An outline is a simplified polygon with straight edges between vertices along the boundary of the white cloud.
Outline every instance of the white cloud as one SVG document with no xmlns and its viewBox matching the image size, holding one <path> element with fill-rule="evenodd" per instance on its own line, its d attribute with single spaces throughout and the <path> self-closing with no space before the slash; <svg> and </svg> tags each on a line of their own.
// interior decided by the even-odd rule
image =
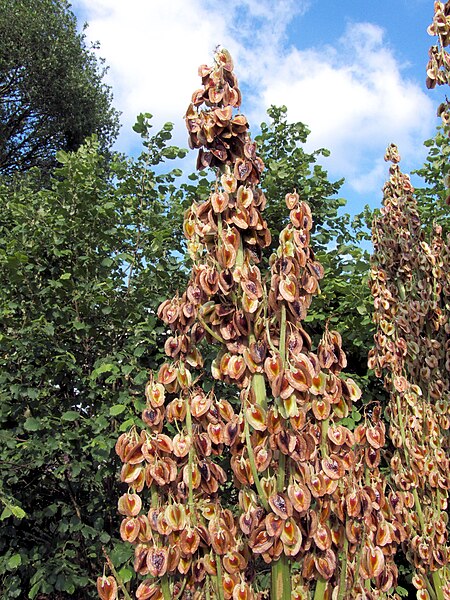
<svg viewBox="0 0 450 600">
<path fill-rule="evenodd" d="M 129 151 L 133 140 L 130 129 L 138 112 L 150 112 L 154 114 L 156 123 L 160 124 L 168 120 L 175 122 L 177 142 L 186 144 L 186 136 L 182 119 L 193 91 L 202 85 L 196 72 L 199 65 L 211 61 L 214 48 L 219 44 L 229 49 L 239 67 L 238 72 L 249 77 L 252 70 L 248 64 L 256 59 L 249 51 L 266 44 L 277 49 L 289 20 L 307 6 L 307 0 L 230 0 L 216 5 L 204 0 L 74 0 L 73 9 L 82 13 L 89 23 L 87 34 L 89 39 L 101 42 L 100 54 L 109 66 L 108 82 L 113 88 L 115 106 L 123 113 L 123 128 L 119 141 L 122 149 Z"/>
<path fill-rule="evenodd" d="M 423 158 L 422 141 L 431 135 L 435 121 L 432 103 L 417 84 L 404 78 L 401 67 L 392 49 L 387 45 L 381 28 L 368 22 L 349 25 L 344 36 L 333 45 L 319 48 L 300 49 L 287 45 L 287 34 L 293 17 L 303 14 L 312 4 L 314 10 L 321 10 L 312 0 L 227 0 L 217 4 L 200 0 L 74 0 L 74 11 L 81 11 L 89 23 L 88 37 L 101 43 L 100 53 L 110 66 L 109 81 L 113 88 L 116 107 L 123 112 L 123 128 L 119 141 L 121 149 L 129 153 L 137 139 L 130 131 L 136 115 L 144 111 L 154 113 L 157 126 L 168 120 L 175 122 L 175 142 L 186 146 L 186 136 L 182 119 L 192 92 L 201 85 L 196 71 L 199 64 L 211 61 L 216 44 L 229 48 L 234 58 L 241 87 L 252 88 L 252 97 L 243 100 L 253 126 L 265 119 L 265 110 L 270 104 L 287 105 L 289 119 L 305 122 L 311 129 L 309 149 L 322 146 L 331 149 L 332 155 L 326 166 L 334 177 L 345 177 L 355 191 L 372 191 L 381 188 L 383 170 L 378 159 L 383 156 L 385 147 L 392 141 L 397 143 L 408 167 Z"/>
<path fill-rule="evenodd" d="M 328 165 L 333 175 L 344 175 L 356 191 L 362 191 L 362 184 L 369 186 L 366 191 L 379 190 L 384 172 L 376 157 L 383 157 L 386 146 L 392 142 L 396 142 L 408 164 L 423 158 L 422 142 L 432 131 L 435 122 L 433 104 L 416 83 L 404 79 L 399 65 L 391 49 L 384 44 L 383 29 L 371 24 L 359 23 L 351 25 L 336 46 L 302 51 L 293 48 L 280 64 L 279 69 L 268 76 L 261 94 L 263 105 L 286 104 L 291 119 L 303 121 L 311 128 L 310 147 L 325 146 L 333 152 Z"/>
</svg>

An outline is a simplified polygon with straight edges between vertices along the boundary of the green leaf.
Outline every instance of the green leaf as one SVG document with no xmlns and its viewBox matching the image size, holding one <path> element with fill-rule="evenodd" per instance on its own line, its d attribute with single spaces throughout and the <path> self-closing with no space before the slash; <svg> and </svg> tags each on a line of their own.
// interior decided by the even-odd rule
<svg viewBox="0 0 450 600">
<path fill-rule="evenodd" d="M 10 508 L 9 507 L 5 507 L 0 515 L 0 520 L 2 521 L 9 517 L 13 514 Z"/>
<path fill-rule="evenodd" d="M 131 580 L 134 574 L 132 570 L 128 567 L 124 567 L 120 569 L 118 573 L 120 578 L 123 582 L 124 583 L 126 583 Z"/>
<path fill-rule="evenodd" d="M 118 404 L 113 406 L 112 406 L 109 411 L 110 415 L 112 416 L 116 416 L 120 414 L 125 411 L 126 407 L 126 406 L 122 404 Z"/>
<path fill-rule="evenodd" d="M 26 515 L 26 513 L 21 507 L 17 506 L 11 506 L 10 509 L 12 513 L 15 517 L 19 519 L 23 519 Z"/>
<path fill-rule="evenodd" d="M 28 417 L 25 422 L 24 424 L 24 428 L 28 431 L 36 431 L 40 429 L 41 428 L 41 424 L 39 420 L 33 417 Z"/>
<path fill-rule="evenodd" d="M 39 581 L 33 585 L 30 590 L 28 594 L 28 598 L 30 598 L 30 600 L 34 600 L 34 599 L 37 595 L 40 589 L 41 585 L 41 581 Z"/>
<path fill-rule="evenodd" d="M 7 563 L 7 567 L 10 571 L 15 569 L 22 564 L 22 559 L 21 554 L 17 553 L 10 557 Z"/>
<path fill-rule="evenodd" d="M 61 415 L 61 418 L 66 421 L 74 421 L 80 418 L 80 414 L 79 413 L 75 411 L 70 410 L 65 412 Z"/>
</svg>

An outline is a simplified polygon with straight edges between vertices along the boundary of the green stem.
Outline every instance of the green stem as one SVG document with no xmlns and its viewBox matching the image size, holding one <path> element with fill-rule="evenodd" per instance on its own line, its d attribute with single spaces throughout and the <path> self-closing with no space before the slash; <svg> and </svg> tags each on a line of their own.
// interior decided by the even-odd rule
<svg viewBox="0 0 450 600">
<path fill-rule="evenodd" d="M 267 512 L 271 511 L 270 507 L 268 503 L 260 481 L 254 457 L 253 449 L 251 443 L 248 423 L 246 419 L 244 421 L 244 432 L 251 470 L 256 488 L 262 505 Z"/>
<path fill-rule="evenodd" d="M 290 559 L 283 553 L 278 560 L 272 565 L 271 574 L 271 598 L 278 600 L 291 600 L 291 566 Z M 286 362 L 286 307 L 283 303 L 281 307 L 280 326 L 280 330 L 279 351 L 284 369 Z M 286 474 L 286 457 L 283 453 L 279 452 L 277 482 L 277 492 L 284 492 Z"/>
<path fill-rule="evenodd" d="M 444 600 L 444 596 L 442 588 L 442 585 L 441 570 L 432 573 L 433 586 L 435 591 L 437 600 Z"/>
<path fill-rule="evenodd" d="M 197 319 L 201 326 L 217 341 L 222 344 L 225 344 L 225 340 L 218 334 L 212 330 L 206 322 L 199 316 L 197 316 Z"/>
<path fill-rule="evenodd" d="M 324 458 L 328 456 L 327 440 L 327 435 L 329 427 L 329 418 L 322 420 L 321 429 L 321 442 L 320 446 L 321 450 L 322 458 Z"/>
<path fill-rule="evenodd" d="M 167 575 L 164 575 L 161 580 L 161 586 L 163 594 L 164 600 L 171 600 L 172 598 L 170 591 L 169 582 Z"/>
<path fill-rule="evenodd" d="M 215 556 L 217 575 L 216 575 L 218 594 L 219 600 L 224 600 L 223 578 L 222 573 L 222 569 L 221 560 L 219 555 Z"/>
<path fill-rule="evenodd" d="M 279 455 L 278 469 L 277 480 L 277 491 L 281 493 L 284 489 L 285 484 L 286 464 L 286 455 L 280 452 Z"/>
<path fill-rule="evenodd" d="M 322 600 L 325 598 L 325 594 L 327 585 L 327 581 L 321 578 L 319 578 L 316 583 L 315 593 L 314 596 L 314 600 Z"/>
<path fill-rule="evenodd" d="M 272 565 L 271 574 L 271 600 L 291 600 L 291 580 L 290 565 L 288 557 L 283 553 L 278 560 Z"/>
<path fill-rule="evenodd" d="M 348 544 L 348 540 L 346 536 L 344 538 L 344 543 L 343 548 L 340 554 L 341 568 L 339 581 L 338 598 L 337 600 L 344 600 L 346 591 L 346 576 L 347 566 Z"/>
<path fill-rule="evenodd" d="M 189 451 L 188 460 L 188 503 L 191 520 L 194 525 L 196 521 L 195 516 L 194 506 L 193 489 L 192 472 L 194 455 L 194 447 L 192 442 L 193 438 L 192 420 L 189 402 L 189 398 L 187 396 L 185 400 L 186 408 L 186 425 L 187 431 L 191 441 L 191 446 Z"/>
<path fill-rule="evenodd" d="M 284 367 L 286 363 L 286 308 L 285 304 L 282 304 L 281 309 L 280 331 L 279 350 L 281 356 L 282 362 Z"/>
</svg>

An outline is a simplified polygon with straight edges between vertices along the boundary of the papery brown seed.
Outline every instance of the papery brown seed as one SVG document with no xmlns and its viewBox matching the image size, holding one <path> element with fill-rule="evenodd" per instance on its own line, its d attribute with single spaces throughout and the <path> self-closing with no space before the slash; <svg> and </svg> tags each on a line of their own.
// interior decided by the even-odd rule
<svg viewBox="0 0 450 600">
<path fill-rule="evenodd" d="M 180 458 L 187 456 L 192 445 L 192 440 L 190 436 L 186 434 L 179 433 L 174 436 L 173 441 L 173 451 L 174 455 Z"/>
<path fill-rule="evenodd" d="M 255 464 L 258 472 L 264 472 L 269 466 L 271 462 L 272 458 L 272 451 L 262 446 L 257 446 L 254 450 L 254 454 Z"/>
<path fill-rule="evenodd" d="M 164 363 L 160 368 L 158 374 L 158 382 L 165 386 L 172 382 L 176 379 L 178 374 L 178 370 L 174 364 Z"/>
<path fill-rule="evenodd" d="M 237 551 L 230 551 L 224 555 L 223 560 L 223 565 L 226 571 L 231 574 L 241 572 L 245 570 L 247 566 L 247 561 L 241 553 Z"/>
<path fill-rule="evenodd" d="M 271 382 L 283 372 L 283 368 L 281 356 L 277 353 L 278 354 L 272 354 L 268 357 L 267 357 L 264 363 L 264 369 L 269 380 Z"/>
<path fill-rule="evenodd" d="M 237 180 L 235 176 L 230 173 L 225 173 L 221 176 L 221 180 L 222 186 L 223 186 L 225 191 L 230 194 L 235 192 L 237 188 Z"/>
<path fill-rule="evenodd" d="M 120 531 L 121 538 L 125 541 L 132 543 L 137 539 L 140 530 L 140 526 L 139 522 L 136 518 L 132 517 L 127 517 L 121 522 Z"/>
<path fill-rule="evenodd" d="M 148 402 L 155 408 L 163 405 L 165 398 L 165 391 L 164 387 L 161 383 L 157 383 L 151 380 L 145 387 L 145 395 Z"/>
<path fill-rule="evenodd" d="M 292 516 L 293 512 L 293 508 L 291 502 L 285 494 L 281 493 L 277 493 L 270 496 L 268 500 L 269 504 L 274 512 L 283 519 L 285 519 Z"/>
<path fill-rule="evenodd" d="M 261 528 L 259 531 L 257 530 L 252 533 L 248 542 L 250 547 L 255 554 L 261 554 L 267 551 L 272 547 L 274 542 L 274 538 L 269 535 L 266 530 Z"/>
<path fill-rule="evenodd" d="M 234 587 L 233 591 L 232 600 L 254 600 L 254 595 L 249 584 L 243 581 L 242 581 Z"/>
<path fill-rule="evenodd" d="M 321 462 L 322 468 L 324 472 L 330 479 L 334 480 L 338 480 L 344 476 L 345 472 L 341 459 L 337 455 L 333 454 L 328 457 L 323 458 Z"/>
<path fill-rule="evenodd" d="M 136 572 L 142 575 L 147 575 L 149 572 L 146 560 L 149 548 L 148 545 L 138 544 L 135 549 L 133 567 Z"/>
<path fill-rule="evenodd" d="M 158 433 L 154 438 L 154 442 L 156 446 L 160 452 L 171 453 L 173 450 L 173 444 L 171 438 L 168 436 L 164 434 Z"/>
<path fill-rule="evenodd" d="M 192 565 L 192 557 L 185 557 L 181 556 L 177 567 L 178 572 L 182 575 L 186 575 L 190 570 Z"/>
<path fill-rule="evenodd" d="M 285 375 L 290 385 L 295 389 L 299 391 L 307 391 L 310 387 L 312 383 L 312 379 L 311 374 L 306 368 L 293 368 L 285 371 Z"/>
<path fill-rule="evenodd" d="M 232 600 L 233 592 L 236 586 L 238 585 L 239 579 L 237 574 L 231 574 L 225 571 L 222 578 L 222 583 L 224 595 L 224 600 Z"/>
<path fill-rule="evenodd" d="M 308 488 L 302 483 L 293 483 L 288 486 L 287 490 L 289 498 L 291 501 L 294 509 L 301 514 L 305 512 L 309 509 L 311 502 L 311 494 Z"/>
<path fill-rule="evenodd" d="M 219 519 L 212 519 L 208 524 L 208 529 L 211 539 L 211 544 L 213 549 L 217 554 L 222 555 L 229 551 L 231 544 L 232 540 L 231 533 L 220 523 Z"/>
<path fill-rule="evenodd" d="M 138 587 L 136 591 L 136 600 L 162 600 L 162 592 L 160 587 L 152 580 L 147 579 L 141 583 Z"/>
<path fill-rule="evenodd" d="M 208 412 L 210 408 L 212 403 L 212 399 L 211 395 L 207 395 L 202 392 L 198 392 L 190 397 L 191 412 L 192 416 L 198 419 Z"/>
<path fill-rule="evenodd" d="M 346 443 L 347 439 L 347 428 L 341 425 L 336 425 L 328 427 L 327 434 L 328 438 L 331 442 L 337 446 L 341 446 Z"/>
<path fill-rule="evenodd" d="M 263 432 L 267 429 L 267 416 L 266 412 L 262 406 L 256 405 L 249 405 L 245 411 L 245 415 L 246 419 L 251 426 L 256 430 Z"/>
<path fill-rule="evenodd" d="M 187 555 L 191 555 L 195 553 L 199 546 L 200 542 L 200 537 L 196 530 L 190 527 L 186 527 L 181 533 L 179 541 L 180 548 L 183 553 Z"/>
<path fill-rule="evenodd" d="M 172 527 L 171 526 L 167 520 L 164 512 L 160 512 L 158 515 L 157 520 L 157 530 L 160 535 L 170 535 L 173 531 Z"/>
<path fill-rule="evenodd" d="M 366 437 L 368 442 L 373 448 L 378 449 L 384 446 L 385 442 L 385 428 L 384 423 L 380 421 L 376 426 L 372 427 L 368 427 L 366 430 Z"/>
<path fill-rule="evenodd" d="M 273 513 L 269 513 L 265 519 L 265 527 L 267 532 L 270 537 L 279 537 L 283 529 L 283 525 L 284 521 L 280 516 Z"/>
<path fill-rule="evenodd" d="M 183 504 L 171 504 L 166 507 L 164 513 L 165 519 L 171 527 L 173 531 L 182 531 L 186 526 L 187 521 L 186 510 Z"/>
<path fill-rule="evenodd" d="M 249 460 L 238 456 L 239 455 L 234 455 L 231 459 L 230 464 L 234 474 L 239 482 L 245 485 L 252 485 L 254 482 L 253 475 L 251 469 Z"/>
<path fill-rule="evenodd" d="M 363 527 L 362 522 L 358 521 L 351 520 L 347 520 L 345 526 L 346 535 L 348 540 L 351 544 L 358 544 L 361 542 L 363 533 Z"/>
<path fill-rule="evenodd" d="M 130 484 L 137 480 L 143 471 L 143 467 L 139 464 L 131 464 L 127 463 L 122 466 L 120 477 L 122 482 Z"/>
<path fill-rule="evenodd" d="M 97 577 L 97 591 L 99 596 L 101 600 L 116 600 L 118 591 L 117 582 L 113 576 L 103 577 Z"/>
<path fill-rule="evenodd" d="M 298 193 L 295 191 L 291 193 L 287 193 L 285 197 L 285 201 L 288 209 L 290 210 L 295 209 L 299 201 L 299 197 Z"/>
<path fill-rule="evenodd" d="M 162 423 L 164 412 L 164 408 L 156 408 L 150 407 L 143 410 L 141 415 L 142 419 L 147 426 L 153 430 L 162 428 Z"/>
<path fill-rule="evenodd" d="M 308 481 L 308 486 L 313 496 L 316 498 L 323 496 L 326 492 L 326 486 L 325 482 L 324 477 L 321 473 L 317 473 L 312 475 L 309 482 Z"/>
<path fill-rule="evenodd" d="M 317 547 L 321 550 L 327 550 L 331 548 L 332 542 L 331 529 L 325 524 L 319 523 L 316 531 L 313 537 L 315 543 Z"/>
<path fill-rule="evenodd" d="M 141 510 L 142 506 L 142 501 L 140 497 L 136 494 L 130 494 L 126 493 L 121 496 L 118 501 L 118 509 L 119 513 L 126 516 L 133 517 L 137 516 Z"/>
<path fill-rule="evenodd" d="M 317 397 L 313 399 L 311 407 L 314 415 L 317 420 L 324 420 L 328 418 L 330 414 L 331 408 L 330 400 L 326 397 Z"/>
<path fill-rule="evenodd" d="M 149 572 L 153 577 L 161 577 L 166 573 L 168 564 L 168 551 L 166 548 L 150 547 L 148 550 L 146 561 Z"/>
<path fill-rule="evenodd" d="M 381 574 L 384 569 L 385 565 L 385 560 L 383 552 L 381 548 L 377 546 L 373 547 L 366 547 L 363 551 L 362 565 L 365 569 L 369 576 L 369 578 L 376 577 Z"/>
<path fill-rule="evenodd" d="M 381 458 L 381 454 L 379 449 L 375 449 L 372 447 L 366 447 L 365 450 L 365 459 L 367 466 L 371 469 L 376 468 L 380 463 Z"/>
<path fill-rule="evenodd" d="M 336 557 L 334 552 L 330 549 L 328 549 L 323 554 L 315 556 L 314 560 L 317 570 L 324 579 L 329 580 L 333 575 L 336 568 Z"/>
<path fill-rule="evenodd" d="M 243 356 L 234 355 L 229 358 L 227 369 L 227 373 L 230 378 L 237 380 L 241 379 L 244 374 L 246 369 L 246 365 Z"/>
<path fill-rule="evenodd" d="M 354 517 L 359 517 L 361 514 L 361 503 L 359 495 L 356 491 L 352 491 L 346 495 L 345 499 L 347 512 L 349 516 Z"/>
<path fill-rule="evenodd" d="M 295 556 L 300 550 L 303 541 L 302 534 L 300 529 L 293 519 L 294 518 L 290 518 L 285 520 L 283 530 L 280 539 L 283 543 L 283 548 L 286 556 Z"/>
</svg>

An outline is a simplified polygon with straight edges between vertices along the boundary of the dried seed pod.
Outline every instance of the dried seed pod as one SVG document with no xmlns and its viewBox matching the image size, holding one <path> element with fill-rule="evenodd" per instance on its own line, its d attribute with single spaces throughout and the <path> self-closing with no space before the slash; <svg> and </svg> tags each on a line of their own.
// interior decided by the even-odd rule
<svg viewBox="0 0 450 600">
<path fill-rule="evenodd" d="M 97 577 L 97 591 L 101 600 L 116 600 L 118 591 L 117 582 L 113 576 L 105 577 Z"/>
</svg>

